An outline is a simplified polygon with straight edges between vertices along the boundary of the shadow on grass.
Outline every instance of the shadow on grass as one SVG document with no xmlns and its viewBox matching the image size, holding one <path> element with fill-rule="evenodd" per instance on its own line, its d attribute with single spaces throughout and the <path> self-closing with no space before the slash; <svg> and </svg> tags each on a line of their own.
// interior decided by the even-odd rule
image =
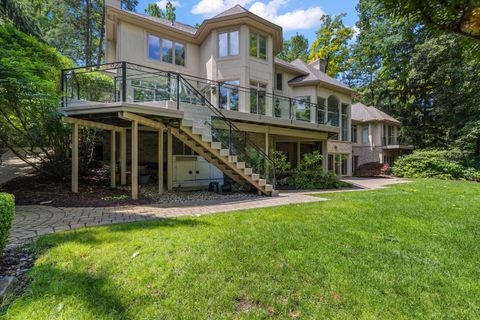
<svg viewBox="0 0 480 320">
<path fill-rule="evenodd" d="M 160 228 L 169 228 L 190 227 L 207 226 L 211 223 L 195 219 L 177 218 L 166 218 L 162 219 L 152 220 L 147 221 L 123 223 L 85 228 L 45 235 L 41 237 L 34 243 L 33 248 L 37 253 L 39 253 L 49 248 L 55 247 L 65 243 L 71 242 L 81 244 L 94 245 L 98 245 L 106 242 L 111 243 L 117 242 L 125 240 L 124 233 L 139 230 L 148 230 Z"/>
</svg>

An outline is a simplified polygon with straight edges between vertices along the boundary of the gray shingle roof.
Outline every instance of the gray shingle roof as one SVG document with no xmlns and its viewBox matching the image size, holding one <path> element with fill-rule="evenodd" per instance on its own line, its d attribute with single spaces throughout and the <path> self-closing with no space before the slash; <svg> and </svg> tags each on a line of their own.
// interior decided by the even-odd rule
<svg viewBox="0 0 480 320">
<path fill-rule="evenodd" d="M 306 74 L 295 78 L 289 81 L 289 84 L 300 84 L 321 83 L 325 83 L 342 89 L 347 90 L 353 93 L 354 90 L 337 80 L 331 77 L 310 65 L 306 63 L 300 59 L 296 59 L 290 63 L 299 69 L 304 70 Z"/>
<path fill-rule="evenodd" d="M 307 73 L 309 73 L 304 70 L 298 68 L 294 65 L 289 62 L 284 60 L 277 57 L 274 57 L 274 60 L 275 64 L 276 64 L 283 67 L 287 69 L 293 70 L 301 74 L 306 75 Z"/>
<path fill-rule="evenodd" d="M 400 121 L 399 121 L 387 114 L 376 108 L 372 106 L 367 106 L 361 103 L 356 103 L 351 106 L 351 120 L 360 122 L 383 121 L 387 121 L 396 123 L 400 125 Z"/>
<path fill-rule="evenodd" d="M 176 21 L 172 24 L 169 20 L 150 16 L 145 14 L 138 13 L 130 11 L 125 11 L 124 9 L 123 13 L 125 13 L 141 17 L 152 21 L 158 23 L 162 24 L 168 27 L 182 31 L 188 33 L 192 35 L 195 35 L 198 29 L 192 26 L 182 23 Z"/>
<path fill-rule="evenodd" d="M 214 16 L 213 18 L 217 18 L 224 17 L 232 15 L 240 14 L 242 13 L 249 12 L 248 10 L 237 4 L 233 7 Z"/>
</svg>

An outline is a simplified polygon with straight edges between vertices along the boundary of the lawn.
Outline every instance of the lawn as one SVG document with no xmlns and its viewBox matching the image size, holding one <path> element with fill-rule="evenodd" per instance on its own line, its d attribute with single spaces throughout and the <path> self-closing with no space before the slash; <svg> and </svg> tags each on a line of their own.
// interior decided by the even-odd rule
<svg viewBox="0 0 480 320">
<path fill-rule="evenodd" d="M 198 217 L 191 217 L 93 228 L 43 237 L 37 243 L 38 260 L 29 274 L 31 281 L 21 296 L 12 302 L 1 316 L 6 319 L 226 319 L 236 318 L 257 319 L 268 317 L 310 319 L 406 319 L 479 319 L 480 312 L 480 183 L 427 180 L 418 180 L 413 183 L 394 186 L 386 190 L 328 194 L 329 201 Z"/>
</svg>

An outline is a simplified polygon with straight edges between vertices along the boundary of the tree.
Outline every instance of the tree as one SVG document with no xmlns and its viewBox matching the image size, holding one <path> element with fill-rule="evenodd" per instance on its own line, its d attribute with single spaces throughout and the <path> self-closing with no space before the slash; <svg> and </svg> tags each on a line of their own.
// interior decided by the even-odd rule
<svg viewBox="0 0 480 320">
<path fill-rule="evenodd" d="M 298 58 L 304 61 L 307 61 L 309 54 L 308 41 L 306 37 L 297 33 L 297 34 L 293 36 L 288 40 L 284 40 L 283 45 L 283 50 L 277 56 L 282 59 L 290 62 Z"/>
<path fill-rule="evenodd" d="M 156 3 L 150 3 L 145 10 L 145 12 L 151 16 L 165 19 L 165 14 L 161 9 Z"/>
<path fill-rule="evenodd" d="M 166 5 L 166 9 L 165 18 L 171 22 L 173 24 L 176 19 L 175 9 L 176 11 L 176 9 L 170 1 L 168 1 Z"/>
<path fill-rule="evenodd" d="M 334 78 L 340 73 L 348 69 L 347 59 L 349 51 L 348 41 L 352 39 L 354 32 L 353 28 L 347 27 L 343 24 L 342 18 L 346 16 L 346 14 L 341 14 L 333 17 L 330 15 L 325 15 L 320 18 L 322 23 L 320 29 L 316 31 L 317 39 L 311 44 L 309 59 L 310 62 L 320 58 L 325 60 L 326 66 L 326 73 Z"/>
<path fill-rule="evenodd" d="M 447 0 L 443 1 L 433 0 L 382 0 L 385 9 L 397 17 L 406 17 L 417 23 L 421 23 L 433 28 L 451 33 L 455 33 L 480 42 L 480 2 L 477 0 Z"/>
<path fill-rule="evenodd" d="M 37 23 L 31 16 L 27 14 L 23 3 L 22 3 L 17 0 L 0 0 L 0 23 L 2 19 L 4 20 L 11 21 L 16 28 L 27 34 L 32 35 L 38 38 L 42 37 L 40 29 Z"/>
<path fill-rule="evenodd" d="M 105 9 L 104 0 L 23 0 L 30 4 L 29 6 L 32 15 L 36 18 L 44 36 L 46 42 L 58 50 L 64 55 L 73 60 L 76 64 L 89 65 L 101 63 L 105 55 L 104 31 L 105 27 Z M 124 9 L 134 10 L 139 0 L 124 0 L 120 3 Z"/>
</svg>

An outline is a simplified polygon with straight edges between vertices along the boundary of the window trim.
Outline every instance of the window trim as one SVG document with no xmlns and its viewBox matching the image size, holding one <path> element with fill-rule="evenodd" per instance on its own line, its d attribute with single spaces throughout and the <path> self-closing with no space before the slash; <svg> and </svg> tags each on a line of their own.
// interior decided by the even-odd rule
<svg viewBox="0 0 480 320">
<path fill-rule="evenodd" d="M 284 77 L 283 76 L 284 74 L 280 72 L 275 72 L 275 90 L 282 92 L 283 92 L 283 82 Z M 278 79 L 279 81 L 278 76 L 280 76 L 281 80 L 279 83 Z M 279 90 L 278 85 L 280 82 L 280 88 Z"/>
<path fill-rule="evenodd" d="M 146 57 L 147 61 L 154 63 L 158 63 L 163 64 L 179 67 L 186 68 L 187 64 L 187 45 L 185 42 L 173 40 L 172 38 L 164 37 L 150 32 L 146 32 Z M 154 59 L 150 57 L 149 52 L 149 42 L 148 40 L 150 36 L 155 37 L 159 40 L 159 52 L 160 50 L 159 60 Z M 163 40 L 172 41 L 172 62 L 163 61 Z M 182 65 L 176 63 L 176 44 L 181 44 L 184 49 L 184 64 Z"/>
<path fill-rule="evenodd" d="M 217 47 L 216 54 L 217 58 L 222 59 L 228 59 L 234 57 L 239 57 L 240 55 L 240 31 L 239 27 L 234 29 L 228 29 L 220 30 L 217 32 L 217 36 L 216 47 Z M 238 32 L 238 53 L 236 54 L 231 54 L 231 47 L 230 34 L 234 32 Z M 224 33 L 228 34 L 227 35 L 227 55 L 225 56 L 221 56 L 220 53 L 220 35 Z"/>
</svg>

